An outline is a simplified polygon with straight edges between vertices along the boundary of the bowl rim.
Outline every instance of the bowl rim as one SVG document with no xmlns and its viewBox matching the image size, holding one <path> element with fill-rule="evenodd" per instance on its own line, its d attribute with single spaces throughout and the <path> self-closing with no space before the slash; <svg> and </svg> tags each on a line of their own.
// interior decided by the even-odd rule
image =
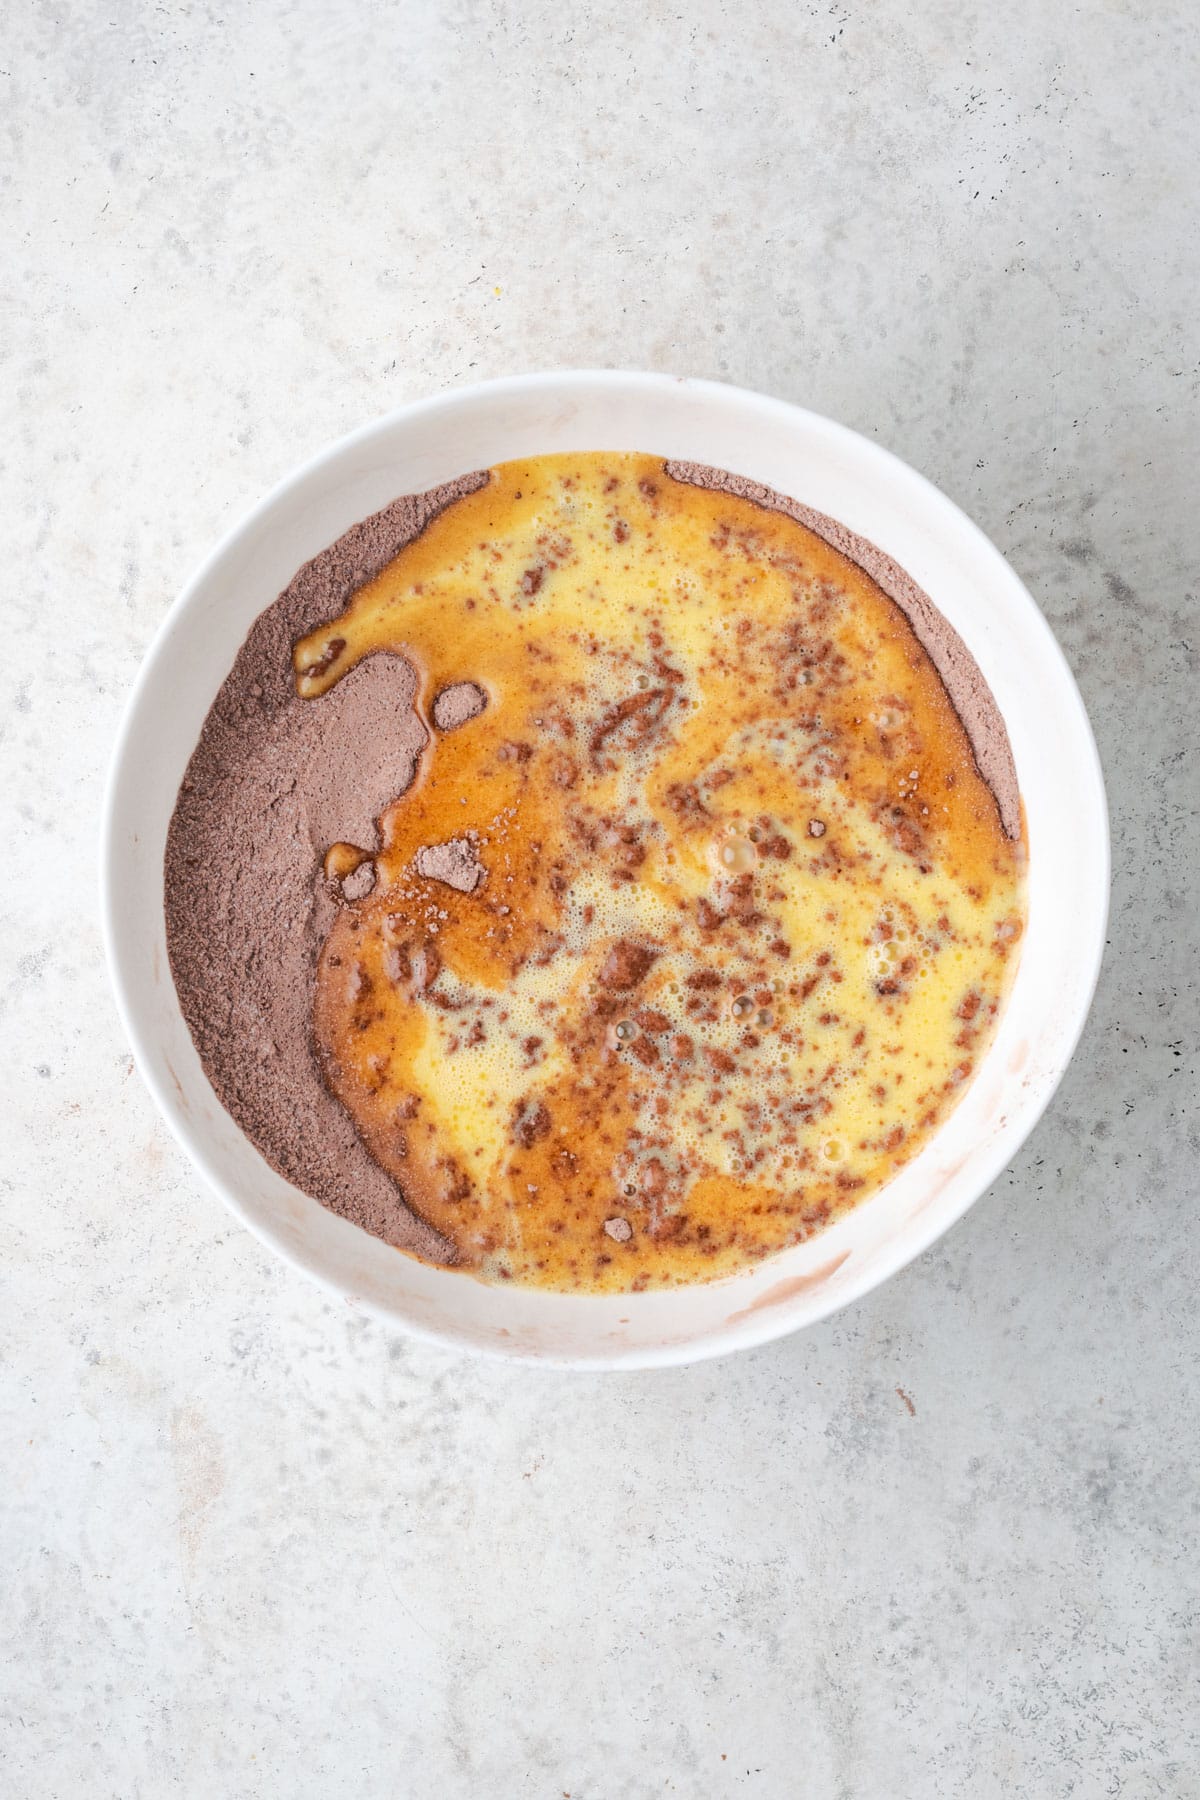
<svg viewBox="0 0 1200 1800">
<path fill-rule="evenodd" d="M 99 829 L 99 910 L 101 934 L 116 1008 L 137 1068 L 160 1114 L 185 1155 L 238 1221 L 275 1255 L 328 1292 L 419 1340 L 464 1353 L 558 1369 L 609 1371 L 684 1365 L 762 1346 L 831 1316 L 889 1280 L 934 1244 L 986 1193 L 1034 1131 L 1054 1097 L 1086 1027 L 1103 962 L 1111 893 L 1111 832 L 1102 765 L 1091 724 L 1068 661 L 1036 601 L 1012 566 L 972 518 L 931 481 L 882 444 L 812 409 L 729 382 L 643 371 L 560 368 L 465 383 L 395 407 L 318 448 L 245 508 L 188 576 L 151 637 L 124 703 L 106 774 Z M 481 398 L 526 395 L 567 383 L 578 389 L 624 388 L 650 395 L 683 389 L 717 400 L 735 399 L 816 431 L 860 454 L 864 447 L 877 462 L 928 493 L 934 506 L 948 511 L 979 561 L 1001 567 L 1040 641 L 1040 656 L 1054 666 L 1062 692 L 1071 699 L 1079 774 L 1090 788 L 1090 826 L 1097 835 L 1091 847 L 1103 875 L 1086 970 L 1078 982 L 1075 1015 L 1062 1033 L 1056 1069 L 1021 1109 L 1018 1132 L 995 1139 L 973 1173 L 970 1189 L 954 1206 L 893 1237 L 873 1266 L 807 1305 L 801 1318 L 784 1304 L 686 1340 L 582 1355 L 532 1349 L 516 1341 L 482 1343 L 351 1292 L 314 1257 L 302 1255 L 249 1209 L 213 1165 L 202 1138 L 159 1073 L 119 944 L 117 926 L 118 811 L 131 743 L 171 637 L 210 577 L 280 500 L 353 450 L 394 429 Z"/>
</svg>

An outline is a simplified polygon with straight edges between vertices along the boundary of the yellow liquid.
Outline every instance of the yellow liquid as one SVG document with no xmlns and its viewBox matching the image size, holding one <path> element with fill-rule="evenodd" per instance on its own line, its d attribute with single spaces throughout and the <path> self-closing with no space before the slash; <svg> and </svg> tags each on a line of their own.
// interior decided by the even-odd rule
<svg viewBox="0 0 1200 1800">
<path fill-rule="evenodd" d="M 585 453 L 500 465 L 480 491 L 453 504 L 322 629 L 295 647 L 298 692 L 315 697 L 373 651 L 399 652 L 417 669 L 422 719 L 444 686 L 472 680 L 488 695 L 486 710 L 451 733 L 433 728 L 413 786 L 382 815 L 374 891 L 340 911 L 320 959 L 313 1026 L 329 1083 L 412 1207 L 458 1246 L 459 1265 L 483 1277 L 575 1290 L 630 1290 L 710 1279 L 810 1236 L 876 1189 L 913 1155 L 961 1095 L 998 1014 L 1023 921 L 1023 845 L 1008 840 L 937 674 L 896 606 L 856 566 L 797 523 L 742 500 L 675 482 L 648 457 Z M 463 838 L 487 875 L 467 894 L 416 872 L 419 850 Z"/>
</svg>

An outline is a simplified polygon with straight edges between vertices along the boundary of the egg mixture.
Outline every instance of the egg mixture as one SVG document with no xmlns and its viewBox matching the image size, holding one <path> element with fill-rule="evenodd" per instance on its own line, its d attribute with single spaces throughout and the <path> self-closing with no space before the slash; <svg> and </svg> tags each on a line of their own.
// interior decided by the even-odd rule
<svg viewBox="0 0 1200 1800">
<path fill-rule="evenodd" d="M 578 1291 L 633 1290 L 712 1279 L 810 1237 L 874 1192 L 922 1147 L 970 1082 L 1003 1000 L 1023 922 L 1023 842 L 1008 838 L 938 674 L 898 607 L 853 563 L 794 520 L 741 499 L 674 481 L 654 458 L 589 452 L 497 466 L 484 487 L 454 503 L 293 654 L 298 694 L 314 699 L 375 652 L 399 654 L 417 671 L 417 708 L 429 738 L 412 784 L 378 819 L 378 843 L 328 845 L 324 869 L 346 896 L 319 957 L 312 1025 L 324 1076 L 375 1159 L 478 1277 Z"/>
</svg>

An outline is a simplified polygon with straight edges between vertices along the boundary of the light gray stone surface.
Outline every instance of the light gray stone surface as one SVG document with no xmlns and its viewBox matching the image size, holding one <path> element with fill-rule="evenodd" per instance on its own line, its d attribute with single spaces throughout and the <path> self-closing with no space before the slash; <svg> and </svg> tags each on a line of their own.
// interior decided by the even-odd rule
<svg viewBox="0 0 1200 1800">
<path fill-rule="evenodd" d="M 598 1800 L 1200 1795 L 1197 1702 L 1196 572 L 1197 45 L 1188 3 L 695 4 L 192 5 L 15 3 L 0 47 L 3 630 L 3 1153 L 0 1789 L 14 1796 L 416 1796 Z M 265 487 L 329 438 L 405 399 L 489 373 L 568 364 L 643 366 L 722 377 L 804 402 L 884 440 L 966 506 L 1023 572 L 1070 655 L 1095 722 L 1110 784 L 1116 870 L 1110 953 L 1085 1043 L 1053 1108 L 1010 1172 L 938 1249 L 851 1312 L 777 1348 L 694 1370 L 598 1379 L 474 1364 L 402 1341 L 289 1274 L 230 1221 L 173 1148 L 132 1068 L 109 1001 L 92 900 L 101 779 L 124 695 L 167 602 L 200 556 Z"/>
</svg>

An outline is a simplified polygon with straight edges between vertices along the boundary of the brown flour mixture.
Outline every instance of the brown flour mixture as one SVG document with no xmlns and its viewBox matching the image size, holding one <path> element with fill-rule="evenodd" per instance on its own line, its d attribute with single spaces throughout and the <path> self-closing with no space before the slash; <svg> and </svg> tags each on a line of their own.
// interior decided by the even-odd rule
<svg viewBox="0 0 1200 1800">
<path fill-rule="evenodd" d="M 165 862 L 165 899 L 170 960 L 180 1002 L 208 1076 L 225 1107 L 276 1170 L 327 1206 L 388 1242 L 431 1260 L 453 1261 L 453 1247 L 407 1209 L 398 1187 L 364 1146 L 349 1117 L 325 1085 L 314 1049 L 312 1015 L 315 966 L 340 901 L 360 902 L 375 884 L 370 856 L 324 878 L 321 858 L 337 841 L 377 849 L 376 820 L 387 804 L 407 790 L 429 733 L 414 709 L 415 677 L 402 657 L 379 652 L 360 663 L 317 700 L 298 698 L 292 664 L 293 644 L 344 610 L 350 598 L 446 507 L 489 481 L 482 471 L 421 496 L 404 497 L 356 527 L 302 569 L 254 625 L 208 716 L 170 823 Z M 1009 741 L 990 693 L 962 641 L 908 576 L 879 551 L 824 516 L 744 479 L 691 464 L 666 464 L 666 473 L 679 482 L 718 489 L 794 518 L 858 564 L 902 610 L 943 681 L 1010 838 L 1020 831 L 1019 800 Z M 473 844 L 466 836 L 428 845 L 417 856 L 418 873 L 468 894 L 485 878 Z M 428 715 L 437 731 L 454 731 L 483 712 L 487 695 L 474 681 L 460 681 L 436 694 Z M 622 1243 L 623 1221 L 605 1224 L 609 1238 Z"/>
<path fill-rule="evenodd" d="M 444 508 L 487 482 L 478 472 L 420 496 L 405 496 L 357 526 L 305 566 L 253 626 L 207 718 L 172 817 L 165 856 L 165 901 L 170 962 L 180 1002 L 209 1079 L 223 1105 L 276 1170 L 334 1210 L 386 1241 L 427 1258 L 448 1260 L 448 1245 L 406 1207 L 395 1185 L 367 1152 L 346 1113 L 325 1087 L 312 1052 L 312 973 L 336 903 L 318 873 L 325 848 L 339 836 L 372 845 L 378 812 L 408 785 L 427 734 L 411 710 L 415 682 L 407 664 L 395 657 L 372 657 L 316 704 L 297 699 L 292 666 L 293 643 L 343 608 L 348 596 L 377 573 Z"/>
</svg>

